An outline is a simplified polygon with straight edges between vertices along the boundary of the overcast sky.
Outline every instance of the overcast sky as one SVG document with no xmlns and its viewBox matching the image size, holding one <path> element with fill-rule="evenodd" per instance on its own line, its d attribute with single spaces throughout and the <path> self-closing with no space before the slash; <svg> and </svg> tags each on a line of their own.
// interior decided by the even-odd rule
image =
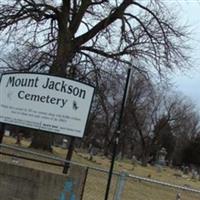
<svg viewBox="0 0 200 200">
<path fill-rule="evenodd" d="M 185 71 L 185 73 L 179 73 L 173 76 L 173 79 L 172 79 L 175 84 L 175 89 L 180 91 L 191 98 L 194 103 L 198 105 L 198 108 L 200 108 L 200 1 L 196 0 L 178 0 L 173 2 L 176 4 L 176 9 L 180 10 L 179 14 L 180 14 L 182 23 L 183 22 L 190 26 L 192 41 L 191 39 L 193 49 L 192 58 L 193 62 L 192 63 L 194 67 L 195 68 L 190 71 Z M 167 1 L 171 3 L 174 1 L 172 0 Z"/>
</svg>

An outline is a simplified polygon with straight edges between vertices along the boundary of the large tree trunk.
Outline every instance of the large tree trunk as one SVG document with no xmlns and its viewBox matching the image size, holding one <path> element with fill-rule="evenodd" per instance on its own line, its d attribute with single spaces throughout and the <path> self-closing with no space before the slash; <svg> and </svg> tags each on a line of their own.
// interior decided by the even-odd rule
<svg viewBox="0 0 200 200">
<path fill-rule="evenodd" d="M 44 133 L 40 131 L 35 131 L 34 134 L 30 147 L 33 148 L 37 149 L 41 149 L 43 150 L 52 152 L 53 136 L 52 134 Z"/>
<path fill-rule="evenodd" d="M 66 70 L 67 66 L 70 62 L 73 56 L 73 53 L 71 52 L 75 52 L 72 50 L 73 46 L 71 41 L 70 43 L 70 38 L 64 22 L 65 20 L 63 16 L 60 18 L 59 29 L 57 41 L 58 46 L 57 47 L 56 57 L 55 58 L 53 64 L 50 69 L 49 72 L 50 75 L 56 75 L 62 77 L 66 77 Z M 34 134 L 32 142 L 30 146 L 30 147 L 37 148 L 45 150 L 52 151 L 51 145 L 53 144 L 53 136 L 54 135 L 45 133 L 37 132 L 38 133 Z M 70 74 L 73 70 L 74 73 L 74 69 L 70 69 Z"/>
<path fill-rule="evenodd" d="M 142 154 L 141 161 L 142 166 L 146 167 L 147 165 L 149 156 L 147 152 L 145 151 L 147 150 L 143 150 Z"/>
<path fill-rule="evenodd" d="M 104 156 L 108 157 L 111 152 L 110 150 L 112 149 L 112 138 L 109 137 L 111 133 L 110 128 L 108 127 L 106 127 L 104 137 L 103 146 Z"/>
</svg>

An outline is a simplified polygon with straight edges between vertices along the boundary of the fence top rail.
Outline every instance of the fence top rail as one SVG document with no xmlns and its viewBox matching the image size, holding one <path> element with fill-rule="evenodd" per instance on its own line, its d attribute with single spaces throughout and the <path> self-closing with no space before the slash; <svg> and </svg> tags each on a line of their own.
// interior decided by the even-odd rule
<svg viewBox="0 0 200 200">
<path fill-rule="evenodd" d="M 0 148 L 2 148 L 14 150 L 29 154 L 39 156 L 43 158 L 46 158 L 52 160 L 57 161 L 61 163 L 69 163 L 82 166 L 84 167 L 86 166 L 79 163 L 77 163 L 73 161 L 69 161 L 59 157 L 51 155 L 52 156 L 44 154 L 29 150 L 20 148 L 5 144 L 0 144 Z"/>
<path fill-rule="evenodd" d="M 51 155 L 51 156 L 44 154 L 43 154 L 29 150 L 20 148 L 5 144 L 0 144 L 0 148 L 2 148 L 14 150 L 29 154 L 40 156 L 40 157 L 49 159 L 60 162 L 61 163 L 68 163 L 80 166 L 93 170 L 99 171 L 105 173 L 109 173 L 109 170 L 97 167 L 89 166 L 72 161 L 66 160 L 62 158 L 55 156 Z M 185 191 L 192 192 L 200 194 L 200 190 L 198 190 L 182 186 L 177 185 L 164 182 L 156 180 L 138 176 L 131 174 L 126 173 L 126 176 L 129 178 L 135 179 L 146 182 L 160 185 L 177 189 L 180 189 Z M 118 176 L 122 173 L 114 171 L 113 174 Z"/>
<path fill-rule="evenodd" d="M 82 164 L 78 163 L 78 162 L 66 160 L 62 158 L 56 156 L 50 155 L 52 156 L 44 154 L 33 151 L 26 149 L 24 149 L 10 145 L 4 144 L 0 144 L 0 148 L 2 148 L 14 150 L 25 153 L 33 155 L 40 156 L 40 157 L 52 160 L 57 161 L 63 164 L 63 163 L 67 163 L 76 165 L 84 167 L 95 170 L 100 171 L 105 173 L 109 173 L 107 172 L 109 171 L 101 168 L 90 166 L 89 166 Z M 119 173 L 115 172 L 114 173 L 114 174 L 119 175 Z"/>
<path fill-rule="evenodd" d="M 177 185 L 164 182 L 153 179 L 146 178 L 130 174 L 128 174 L 128 177 L 131 178 L 136 179 L 138 180 L 147 182 L 155 184 L 164 186 L 173 188 L 177 189 L 186 190 L 184 191 L 199 193 L 200 195 L 200 190 L 198 190 L 182 186 Z"/>
</svg>

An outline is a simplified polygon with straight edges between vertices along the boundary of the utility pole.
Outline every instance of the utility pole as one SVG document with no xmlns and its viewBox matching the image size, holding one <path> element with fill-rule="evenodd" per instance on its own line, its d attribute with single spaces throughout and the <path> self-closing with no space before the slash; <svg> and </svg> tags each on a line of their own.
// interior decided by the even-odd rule
<svg viewBox="0 0 200 200">
<path fill-rule="evenodd" d="M 116 154 L 117 149 L 119 142 L 119 138 L 121 130 L 121 127 L 123 115 L 125 104 L 129 86 L 130 79 L 131 69 L 128 69 L 127 75 L 125 88 L 122 101 L 121 109 L 119 115 L 118 124 L 117 129 L 114 136 L 114 143 L 112 157 L 109 173 L 107 184 L 105 196 L 105 199 L 103 200 L 108 200 L 109 193 L 111 182 L 113 171 L 114 165 Z"/>
</svg>

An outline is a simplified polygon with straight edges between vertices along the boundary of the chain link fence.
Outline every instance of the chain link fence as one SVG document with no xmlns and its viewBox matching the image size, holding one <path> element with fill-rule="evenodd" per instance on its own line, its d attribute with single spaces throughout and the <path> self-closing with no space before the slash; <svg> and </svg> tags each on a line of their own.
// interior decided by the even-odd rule
<svg viewBox="0 0 200 200">
<path fill-rule="evenodd" d="M 128 177 L 127 177 L 123 192 L 122 197 L 121 199 L 126 200 L 161 200 L 159 199 L 168 200 L 199 200 L 200 198 L 200 191 L 194 191 L 181 187 L 165 183 L 155 181 L 147 180 L 149 179 L 144 180 L 136 178 L 130 176 Z"/>
<path fill-rule="evenodd" d="M 104 171 L 95 170 L 94 168 L 88 170 L 87 180 L 86 181 L 85 188 L 83 196 L 83 200 L 104 200 L 106 189 L 108 177 L 108 173 Z M 109 196 L 109 200 L 113 200 L 114 194 L 116 189 L 116 185 L 118 176 L 117 175 L 113 175 L 111 184 Z"/>
<path fill-rule="evenodd" d="M 155 180 L 149 178 L 145 178 L 125 173 L 114 173 L 112 178 L 109 196 L 109 200 L 172 200 L 200 200 L 200 189 L 193 189 L 188 187 L 184 187 L 163 182 Z M 48 169 L 52 168 L 53 171 L 58 172 L 62 169 L 65 160 L 61 158 L 49 155 L 46 155 L 28 150 L 1 144 L 0 146 L 1 150 L 1 161 L 5 159 L 6 154 L 11 154 L 10 161 L 15 162 L 14 158 L 17 154 L 20 161 L 20 163 L 23 164 L 23 159 L 28 159 L 24 157 L 25 153 L 29 155 L 28 161 L 32 167 L 33 163 L 35 163 L 35 167 L 41 167 L 46 169 L 45 165 L 48 166 Z M 85 183 L 82 200 L 104 200 L 108 177 L 108 171 L 101 168 L 92 167 L 88 167 L 79 163 L 71 162 L 76 165 L 80 165 L 88 168 L 87 177 Z M 35 157 L 35 156 L 42 158 L 39 164 Z"/>
<path fill-rule="evenodd" d="M 131 175 L 124 173 L 119 174 L 114 174 L 113 177 L 109 196 L 109 200 L 161 200 L 159 199 L 168 200 L 200 200 L 200 190 L 197 190 L 180 186 L 167 183 L 154 180 Z M 108 176 L 107 172 L 102 170 L 91 168 L 93 169 L 89 169 L 84 191 L 83 200 L 104 200 Z"/>
</svg>

